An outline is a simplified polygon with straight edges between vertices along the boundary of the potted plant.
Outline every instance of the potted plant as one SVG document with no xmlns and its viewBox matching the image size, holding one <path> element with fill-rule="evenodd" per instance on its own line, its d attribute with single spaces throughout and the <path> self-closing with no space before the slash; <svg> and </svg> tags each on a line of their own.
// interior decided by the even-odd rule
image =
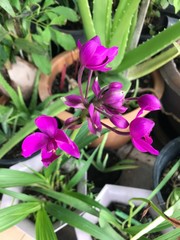
<svg viewBox="0 0 180 240">
<path fill-rule="evenodd" d="M 92 161 L 93 155 L 86 161 L 83 160 L 83 155 L 79 161 L 69 157 L 69 154 L 76 158 L 80 156 L 79 150 L 74 142 L 62 130 L 58 130 L 56 121 L 54 118 L 43 115 L 36 119 L 36 125 L 40 127 L 41 133 L 37 132 L 28 136 L 23 143 L 23 154 L 26 156 L 37 150 L 38 144 L 48 144 L 47 137 L 54 132 L 54 143 L 58 144 L 63 151 L 59 159 L 55 161 L 52 159 L 59 157 L 53 152 L 48 152 L 45 146 L 41 149 L 41 156 L 43 163 L 41 161 L 37 164 L 37 159 L 33 159 L 29 160 L 23 164 L 14 165 L 11 169 L 0 169 L 1 176 L 4 180 L 4 176 L 11 176 L 6 183 L 3 179 L 1 187 L 1 193 L 11 196 L 10 198 L 6 196 L 3 196 L 2 201 L 2 207 L 6 207 L 0 210 L 2 216 L 4 216 L 3 220 L 3 224 L 0 228 L 2 231 L 17 223 L 25 218 L 32 213 L 36 215 L 36 239 L 40 239 L 40 236 L 46 236 L 48 233 L 51 238 L 57 239 L 54 233 L 52 222 L 53 218 L 50 222 L 48 214 L 58 219 L 75 227 L 80 227 L 80 229 L 87 231 L 97 237 L 105 235 L 101 229 L 97 228 L 90 230 L 92 228 L 92 224 L 82 218 L 78 212 L 74 212 L 74 209 L 91 212 L 96 215 L 101 207 L 105 208 L 95 201 L 92 198 L 76 192 L 75 187 L 81 180 L 86 172 Z M 68 162 L 70 161 L 69 165 L 72 169 L 73 163 L 81 168 L 73 175 L 69 178 L 65 179 L 62 170 Z M 8 211 L 13 212 L 8 217 L 12 217 L 12 221 L 4 225 Z M 47 226 L 42 233 L 41 225 L 42 218 L 47 222 Z M 26 221 L 20 224 L 21 228 L 25 230 L 29 225 L 33 226 Z M 44 168 L 42 173 L 36 172 L 41 169 L 43 165 L 47 167 L 52 161 L 54 161 L 49 168 Z M 27 186 L 31 187 L 28 192 L 20 193 L 23 187 L 27 187 Z M 105 210 L 110 218 L 113 219 L 114 224 L 118 224 L 111 213 Z M 16 205 L 11 206 L 11 197 L 15 198 L 19 200 L 14 202 Z M 33 137 L 36 147 L 34 148 L 30 143 Z M 46 132 L 47 122 L 49 126 L 49 130 Z M 20 215 L 15 217 L 17 210 Z M 17 188 L 4 189 L 8 187 L 15 187 Z M 38 138 L 43 135 L 44 140 Z M 94 206 L 96 206 L 97 210 L 93 210 Z M 56 212 L 58 207 L 60 213 Z M 57 134 L 53 131 L 57 129 Z M 35 190 L 38 194 L 33 194 Z M 68 155 L 64 155 L 66 151 Z M 14 181 L 15 178 L 18 181 Z M 30 234 L 35 234 L 31 232 Z"/>
<path fill-rule="evenodd" d="M 170 216 L 175 213 L 176 209 L 178 209 L 178 205 L 176 204 L 173 210 L 171 207 L 171 211 L 172 212 L 168 211 L 164 215 L 158 208 L 156 202 L 155 204 L 148 199 L 152 199 L 152 191 L 144 189 L 128 187 L 108 184 L 104 186 L 104 187 L 95 199 L 103 205 L 113 210 L 115 215 L 119 217 L 119 221 L 121 221 L 121 228 L 115 233 L 111 228 L 112 239 L 131 239 L 136 240 L 143 236 L 149 239 L 155 239 L 155 237 L 161 236 L 163 233 L 157 233 L 163 229 L 162 224 L 164 221 L 164 228 L 167 228 L 169 226 L 166 215 Z M 104 227 L 104 231 L 106 232 L 110 231 L 110 225 L 105 221 L 103 213 L 98 219 L 90 214 L 86 213 L 82 216 L 88 220 L 95 224 L 98 224 L 102 227 Z M 142 222 L 143 217 L 146 217 L 147 211 L 149 207 L 145 208 L 143 212 L 138 216 L 137 213 L 146 205 L 141 203 L 142 200 L 149 204 L 153 209 L 157 211 L 159 217 L 157 217 L 156 213 L 150 210 L 150 216 L 147 217 L 156 218 L 155 220 L 143 223 Z M 75 229 L 77 238 L 79 240 L 83 239 L 88 240 L 94 239 L 90 235 L 78 229 Z M 173 234 L 178 237 L 178 229 L 174 230 L 174 229 L 169 233 L 169 237 L 173 236 Z M 128 204 L 130 209 L 124 213 Z M 113 204 L 115 207 L 111 208 Z M 155 202 L 157 201 L 154 199 Z M 166 237 L 165 235 L 162 236 Z"/>
<path fill-rule="evenodd" d="M 46 74 L 50 73 L 51 43 L 52 42 L 61 46 L 65 49 L 68 50 L 75 48 L 75 42 L 71 35 L 63 33 L 56 29 L 53 25 L 65 25 L 67 21 L 78 21 L 78 15 L 70 8 L 58 5 L 54 0 L 50 2 L 48 1 L 24 2 L 18 0 L 16 3 L 7 0 L 2 3 L 1 2 L 0 7 L 2 14 L 0 18 L 1 25 L 0 29 L 2 37 L 0 47 L 2 52 L 0 62 L 1 62 L 0 67 L 1 73 L 5 76 L 9 77 L 8 81 L 16 88 L 20 86 L 24 97 L 27 98 L 31 95 L 31 93 L 36 72 L 36 67 Z M 24 75 L 22 69 L 24 69 L 25 74 Z M 30 89 L 26 90 L 27 86 Z"/>
<path fill-rule="evenodd" d="M 21 130 L 24 125 L 32 119 L 37 116 L 49 105 L 50 99 L 43 103 L 38 103 L 38 91 L 37 87 L 39 79 L 39 73 L 37 73 L 36 79 L 33 88 L 33 92 L 29 103 L 23 99 L 22 94 L 20 88 L 17 93 L 8 83 L 0 73 L 0 85 L 4 87 L 8 93 L 9 97 L 12 101 L 7 102 L 6 105 L 0 105 L 1 114 L 0 119 L 0 138 L 1 154 L 0 167 L 8 167 L 17 163 L 21 161 L 25 161 L 26 159 L 22 157 L 21 152 L 21 144 L 15 143 L 12 147 L 10 143 L 12 136 L 16 134 L 20 130 Z M 7 150 L 6 148 L 7 145 Z"/>
<path fill-rule="evenodd" d="M 79 95 L 74 93 L 62 99 L 58 99 L 42 111 L 42 115 L 38 116 L 35 121 L 31 120 L 10 139 L 9 144 L 1 148 L 1 155 L 19 141 L 25 137 L 22 144 L 22 156 L 28 157 L 40 150 L 41 152 L 41 159 L 45 167 L 44 174 L 34 172 L 31 174 L 10 169 L 0 169 L 0 180 L 1 192 L 17 198 L 24 202 L 1 210 L 1 225 L 0 230 L 2 231 L 25 218 L 31 213 L 36 213 L 36 239 L 38 240 L 45 236 L 50 236 L 56 240 L 48 213 L 55 218 L 87 232 L 96 238 L 107 240 L 111 237 L 111 229 L 106 232 L 100 227 L 96 226 L 65 207 L 70 206 L 79 210 L 91 213 L 95 216 L 100 216 L 103 211 L 105 214 L 105 220 L 118 228 L 121 228 L 113 215 L 105 208 L 97 202 L 72 190 L 77 182 L 78 183 L 90 165 L 93 157 L 91 157 L 85 162 L 85 166 L 80 169 L 75 176 L 68 180 L 66 184 L 62 184 L 62 192 L 58 192 L 57 188 L 54 189 L 55 183 L 59 184 L 61 180 L 61 175 L 59 171 L 59 167 L 64 165 L 69 159 L 71 155 L 74 159 L 82 157 L 80 150 L 86 146 L 104 131 L 102 129 L 101 114 L 109 118 L 116 128 L 106 127 L 118 134 L 125 134 L 120 130 L 129 127 L 129 132 L 124 133 L 131 136 L 133 145 L 139 150 L 143 152 L 149 152 L 155 155 L 159 153 L 152 145 L 152 139 L 150 136 L 154 122 L 141 116 L 145 110 L 152 111 L 160 109 L 161 106 L 158 98 L 150 94 L 146 94 L 136 98 L 128 98 L 126 99 L 120 82 L 115 81 L 103 86 L 98 82 L 98 78 L 91 79 L 93 70 L 98 70 L 103 72 L 109 70 L 107 64 L 111 62 L 117 54 L 118 50 L 117 46 L 107 48 L 102 45 L 98 36 L 96 36 L 83 45 L 79 43 L 80 55 L 80 67 L 78 73 L 78 87 Z M 79 110 L 77 110 L 72 118 L 66 120 L 63 128 L 59 128 L 56 120 L 52 117 L 66 108 L 65 104 Z M 133 101 L 137 102 L 140 107 L 139 111 L 133 120 L 129 123 L 121 114 L 129 108 L 124 104 Z M 29 194 L 21 194 L 4 188 L 16 186 L 30 186 L 37 192 L 43 194 L 42 198 L 38 198 Z M 88 81 L 82 84 L 82 78 L 85 68 L 89 70 Z M 46 221 L 48 227 L 42 229 L 42 222 Z M 39 127 L 40 131 L 32 132 Z M 8 176 L 13 177 L 11 182 Z M 52 199 L 59 202 L 55 204 Z"/>
</svg>

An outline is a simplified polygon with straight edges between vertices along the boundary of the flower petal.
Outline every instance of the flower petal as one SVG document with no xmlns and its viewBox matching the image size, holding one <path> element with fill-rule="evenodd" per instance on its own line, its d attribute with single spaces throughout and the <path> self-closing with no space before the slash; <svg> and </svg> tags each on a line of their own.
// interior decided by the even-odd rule
<svg viewBox="0 0 180 240">
<path fill-rule="evenodd" d="M 88 118 L 88 127 L 91 133 L 99 135 L 102 129 L 102 125 L 100 120 L 100 116 L 99 112 L 98 112 L 94 109 L 94 105 L 92 104 L 91 103 L 88 109 L 88 113 L 89 111 L 90 118 Z"/>
<path fill-rule="evenodd" d="M 60 130 L 58 130 L 56 135 L 55 138 L 57 144 L 59 148 L 72 156 L 78 158 L 80 157 L 80 153 L 78 148 L 76 144 L 66 135 L 64 131 Z"/>
<path fill-rule="evenodd" d="M 92 85 L 92 89 L 94 93 L 96 96 L 97 97 L 101 89 L 100 88 L 99 81 L 98 83 L 98 78 L 96 77 Z"/>
<path fill-rule="evenodd" d="M 44 148 L 43 148 L 41 152 L 42 161 L 44 166 L 47 167 L 48 167 L 50 163 L 51 163 L 56 159 L 59 157 L 59 156 L 54 153 L 56 152 L 50 152 L 46 150 L 48 149 Z"/>
<path fill-rule="evenodd" d="M 120 89 L 118 90 L 122 89 L 123 85 L 122 83 L 118 82 L 113 82 L 109 84 L 109 88 L 113 89 L 111 88 L 116 89 Z"/>
<path fill-rule="evenodd" d="M 120 115 L 112 115 L 110 118 L 110 120 L 116 127 L 124 129 L 128 127 L 129 126 L 129 122 L 124 118 Z"/>
<path fill-rule="evenodd" d="M 140 118 L 135 118 L 130 124 L 130 130 L 131 136 L 135 139 L 139 139 L 147 135 L 151 132 L 153 127 L 154 127 L 155 123 L 151 120 L 150 119 L 142 118 L 138 117 Z"/>
<path fill-rule="evenodd" d="M 158 155 L 159 153 L 159 151 L 152 147 L 151 144 L 150 144 L 145 141 L 141 139 L 132 139 L 132 141 L 133 145 L 140 151 L 143 152 L 148 152 L 154 155 Z"/>
<path fill-rule="evenodd" d="M 35 123 L 36 125 L 40 130 L 42 132 L 53 138 L 56 133 L 58 127 L 57 120 L 53 117 L 48 116 L 44 115 L 42 115 L 40 116 L 35 119 Z"/>
<path fill-rule="evenodd" d="M 65 97 L 66 101 L 64 103 L 68 106 L 75 108 L 83 109 L 85 108 L 83 103 L 82 102 L 82 98 L 78 95 L 73 94 Z"/>
<path fill-rule="evenodd" d="M 80 61 L 83 66 L 91 70 L 105 72 L 112 69 L 105 66 L 114 59 L 118 52 L 118 47 L 115 47 L 107 48 L 102 45 L 98 36 L 95 36 L 84 44 L 82 45 L 78 40 L 78 47 L 80 50 Z"/>
<path fill-rule="evenodd" d="M 138 103 L 141 108 L 142 109 L 140 113 L 139 112 L 139 116 L 142 112 L 142 110 L 152 111 L 159 110 L 161 109 L 161 104 L 159 99 L 153 95 L 151 94 L 146 94 L 138 98 Z"/>
<path fill-rule="evenodd" d="M 25 138 L 22 144 L 22 154 L 24 157 L 28 157 L 32 155 L 34 153 L 40 150 L 47 144 L 49 139 L 47 135 L 43 133 L 34 133 L 30 135 Z"/>
</svg>

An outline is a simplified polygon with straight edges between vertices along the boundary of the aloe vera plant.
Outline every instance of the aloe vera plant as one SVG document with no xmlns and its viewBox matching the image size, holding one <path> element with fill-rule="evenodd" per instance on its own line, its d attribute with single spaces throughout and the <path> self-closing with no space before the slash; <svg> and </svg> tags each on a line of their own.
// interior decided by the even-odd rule
<svg viewBox="0 0 180 240">
<path fill-rule="evenodd" d="M 131 1 L 121 0 L 112 16 L 112 12 L 113 0 L 93 0 L 93 10 L 91 12 L 88 0 L 78 0 L 77 2 L 79 7 L 80 13 L 82 19 L 85 32 L 88 39 L 96 35 L 100 36 L 102 43 L 109 47 L 115 45 L 119 47 L 119 53 L 117 58 L 111 65 L 113 72 L 123 72 L 131 69 L 130 79 L 134 79 L 138 74 L 138 78 L 146 74 L 155 70 L 167 62 L 179 55 L 179 51 L 174 46 L 170 52 L 167 48 L 179 39 L 180 39 L 180 34 L 179 30 L 180 26 L 180 22 L 178 22 L 172 26 L 164 30 L 149 40 L 137 46 L 135 44 L 133 49 L 129 47 L 132 46 L 133 37 L 132 36 L 137 34 L 136 29 L 138 22 L 138 18 L 143 14 L 145 15 L 150 1 L 146 1 L 144 8 L 142 9 L 143 13 L 138 10 L 142 5 L 142 1 L 138 0 Z M 153 57 L 164 49 L 164 51 L 160 58 L 157 57 L 158 63 L 152 61 L 151 57 Z M 139 66 L 140 62 L 144 65 Z M 138 69 L 136 72 L 136 70 L 136 64 Z M 140 24 L 143 25 L 143 20 Z M 136 75 L 132 74 L 136 73 Z"/>
</svg>

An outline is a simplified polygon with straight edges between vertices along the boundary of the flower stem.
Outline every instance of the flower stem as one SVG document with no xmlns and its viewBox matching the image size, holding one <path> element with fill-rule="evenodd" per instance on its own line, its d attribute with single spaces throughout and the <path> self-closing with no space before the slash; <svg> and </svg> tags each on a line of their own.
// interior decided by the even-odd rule
<svg viewBox="0 0 180 240">
<path fill-rule="evenodd" d="M 85 105 L 86 101 L 83 94 L 82 87 L 82 75 L 84 70 L 84 66 L 81 65 L 78 73 L 78 84 L 80 95 L 82 99 L 82 101 Z"/>
<path fill-rule="evenodd" d="M 108 129 L 114 132 L 119 135 L 122 135 L 126 136 L 130 134 L 130 132 L 124 132 L 120 131 L 115 128 L 113 128 L 102 122 L 100 123 Z"/>
<path fill-rule="evenodd" d="M 86 87 L 86 91 L 85 98 L 87 99 L 90 85 L 91 80 L 92 76 L 93 70 L 90 70 L 89 72 L 88 79 Z"/>
</svg>

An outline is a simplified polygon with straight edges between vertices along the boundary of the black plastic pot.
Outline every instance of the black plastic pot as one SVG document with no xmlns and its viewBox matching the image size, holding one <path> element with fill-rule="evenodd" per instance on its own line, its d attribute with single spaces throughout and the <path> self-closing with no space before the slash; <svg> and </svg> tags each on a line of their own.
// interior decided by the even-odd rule
<svg viewBox="0 0 180 240">
<path fill-rule="evenodd" d="M 178 134 L 179 137 L 180 133 L 180 121 L 179 123 L 180 115 L 180 109 L 179 105 L 180 99 L 180 73 L 178 70 L 174 61 L 172 61 L 160 68 L 160 72 L 164 80 L 165 84 L 165 90 L 162 99 L 162 104 L 165 111 L 167 120 L 169 123 L 170 128 L 175 130 L 174 131 Z"/>
<path fill-rule="evenodd" d="M 162 174 L 168 165 L 180 156 L 180 137 L 178 137 L 169 142 L 168 144 L 164 146 L 156 160 L 154 167 L 153 174 L 153 182 L 154 188 L 156 188 L 160 182 L 160 177 L 161 179 Z M 163 197 L 161 192 L 160 191 L 157 195 L 158 202 L 163 211 L 164 209 L 165 211 L 165 200 Z"/>
</svg>

